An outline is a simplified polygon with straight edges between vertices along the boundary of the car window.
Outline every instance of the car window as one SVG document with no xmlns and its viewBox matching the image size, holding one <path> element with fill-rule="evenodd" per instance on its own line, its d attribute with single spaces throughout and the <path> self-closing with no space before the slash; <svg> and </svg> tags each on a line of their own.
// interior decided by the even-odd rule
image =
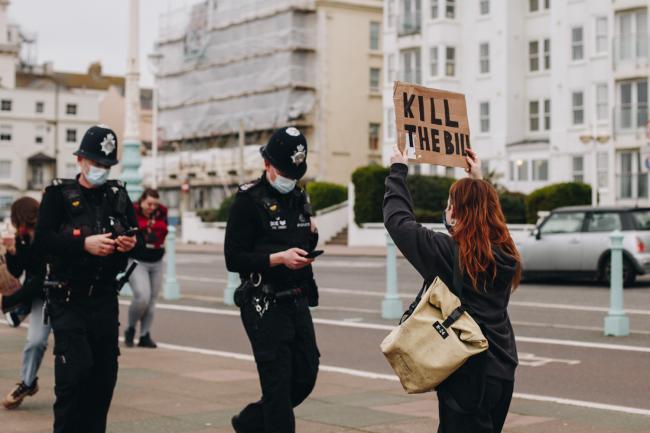
<svg viewBox="0 0 650 433">
<path fill-rule="evenodd" d="M 587 222 L 587 232 L 610 232 L 616 230 L 621 230 L 621 221 L 620 214 L 615 212 L 605 212 L 601 213 L 595 213 L 590 215 Z"/>
<path fill-rule="evenodd" d="M 585 213 L 581 212 L 571 213 L 562 212 L 560 213 L 553 213 L 540 228 L 541 234 L 573 233 L 581 231 Z"/>
<path fill-rule="evenodd" d="M 634 219 L 636 224 L 636 228 L 639 230 L 650 230 L 650 210 L 639 210 L 637 211 L 632 211 L 631 213 Z"/>
</svg>

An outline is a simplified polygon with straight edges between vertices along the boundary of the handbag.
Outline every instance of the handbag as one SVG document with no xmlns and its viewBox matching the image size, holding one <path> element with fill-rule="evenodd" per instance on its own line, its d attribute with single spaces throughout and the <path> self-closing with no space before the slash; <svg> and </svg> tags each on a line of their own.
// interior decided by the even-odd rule
<svg viewBox="0 0 650 433">
<path fill-rule="evenodd" d="M 457 248 L 454 248 L 453 283 L 458 296 L 453 293 L 439 277 L 435 278 L 431 284 L 425 281 L 416 298 L 402 317 L 399 324 L 381 343 L 381 349 L 400 381 L 406 392 L 410 394 L 432 391 L 473 356 L 488 350 L 488 342 L 477 323 L 470 315 L 461 300 L 463 287 L 463 279 L 459 269 Z"/>
</svg>

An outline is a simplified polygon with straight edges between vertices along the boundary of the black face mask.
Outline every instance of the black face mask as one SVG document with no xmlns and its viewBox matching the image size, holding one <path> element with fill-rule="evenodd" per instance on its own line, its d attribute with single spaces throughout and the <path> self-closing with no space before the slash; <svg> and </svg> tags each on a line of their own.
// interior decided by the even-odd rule
<svg viewBox="0 0 650 433">
<path fill-rule="evenodd" d="M 449 233 L 453 232 L 452 231 L 453 227 L 451 224 L 449 224 L 446 218 L 446 211 L 443 210 L 442 215 L 442 221 L 443 225 L 444 225 Z"/>
</svg>

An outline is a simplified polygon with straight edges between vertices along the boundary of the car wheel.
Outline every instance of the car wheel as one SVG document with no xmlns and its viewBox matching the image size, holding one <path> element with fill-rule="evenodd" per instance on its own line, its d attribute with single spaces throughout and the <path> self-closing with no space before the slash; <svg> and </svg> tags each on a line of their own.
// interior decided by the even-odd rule
<svg viewBox="0 0 650 433">
<path fill-rule="evenodd" d="M 624 287 L 628 287 L 634 284 L 637 275 L 635 270 L 631 262 L 627 258 L 623 258 L 623 283 Z M 605 261 L 602 271 L 602 280 L 610 287 L 611 263 L 611 259 L 609 256 Z"/>
</svg>

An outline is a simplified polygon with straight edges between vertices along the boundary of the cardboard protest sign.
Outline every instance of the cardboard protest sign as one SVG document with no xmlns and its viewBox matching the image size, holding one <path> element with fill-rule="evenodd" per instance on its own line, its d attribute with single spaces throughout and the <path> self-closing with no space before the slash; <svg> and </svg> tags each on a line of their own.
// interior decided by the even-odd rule
<svg viewBox="0 0 650 433">
<path fill-rule="evenodd" d="M 397 142 L 399 149 L 403 151 L 407 146 L 409 159 L 412 163 L 426 163 L 454 167 L 468 167 L 465 159 L 466 149 L 471 147 L 465 95 L 416 85 L 397 81 L 394 86 L 394 105 L 396 118 Z"/>
</svg>

